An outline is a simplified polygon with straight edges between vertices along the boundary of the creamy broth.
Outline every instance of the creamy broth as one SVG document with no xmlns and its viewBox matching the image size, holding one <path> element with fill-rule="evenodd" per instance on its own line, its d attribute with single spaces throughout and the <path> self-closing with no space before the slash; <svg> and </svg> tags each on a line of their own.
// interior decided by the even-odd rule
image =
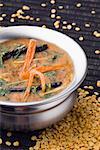
<svg viewBox="0 0 100 150">
<path fill-rule="evenodd" d="M 23 70 L 23 65 L 24 67 L 26 55 L 29 44 L 30 39 L 14 39 L 1 43 L 0 44 L 0 100 L 3 101 L 20 102 L 39 101 L 50 97 L 60 92 L 70 84 L 73 79 L 74 74 L 74 70 L 72 61 L 68 54 L 63 50 L 55 45 L 44 41 L 39 40 L 35 40 L 37 41 L 36 45 L 37 45 L 32 62 L 30 64 L 29 68 L 28 68 L 24 71 L 25 77 L 21 78 L 20 74 Z M 23 95 L 24 95 L 29 82 L 30 73 L 30 71 L 32 75 L 32 69 L 34 73 L 34 69 L 35 70 L 39 72 L 44 79 L 45 77 L 45 91 L 42 90 L 40 77 L 36 74 L 35 73 L 33 79 L 29 94 L 26 100 L 25 101 Z M 8 52 L 12 52 L 17 49 L 22 49 L 25 48 L 27 50 L 20 54 L 18 52 L 20 51 L 16 51 L 16 54 L 11 53 L 8 55 Z M 28 73 L 28 77 L 26 73 L 26 71 Z M 11 58 L 9 55 L 12 55 Z M 44 50 L 40 50 L 43 49 L 44 47 Z"/>
</svg>

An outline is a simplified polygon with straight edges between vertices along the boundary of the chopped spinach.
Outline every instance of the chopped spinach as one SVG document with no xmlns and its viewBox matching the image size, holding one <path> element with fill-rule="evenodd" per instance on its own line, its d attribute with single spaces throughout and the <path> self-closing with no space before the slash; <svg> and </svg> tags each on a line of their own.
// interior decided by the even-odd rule
<svg viewBox="0 0 100 150">
<path fill-rule="evenodd" d="M 56 76 L 56 71 L 49 71 L 51 72 L 43 73 L 48 77 L 52 77 Z"/>
<path fill-rule="evenodd" d="M 0 56 L 0 68 L 3 68 L 3 58 L 2 60 L 3 55 L 1 53 Z"/>
<path fill-rule="evenodd" d="M 5 85 L 6 83 L 6 81 L 2 79 L 0 79 L 0 87 Z"/>
<path fill-rule="evenodd" d="M 0 92 L 0 96 L 4 96 L 9 93 L 9 90 L 5 89 L 2 89 L 1 87 Z"/>
</svg>

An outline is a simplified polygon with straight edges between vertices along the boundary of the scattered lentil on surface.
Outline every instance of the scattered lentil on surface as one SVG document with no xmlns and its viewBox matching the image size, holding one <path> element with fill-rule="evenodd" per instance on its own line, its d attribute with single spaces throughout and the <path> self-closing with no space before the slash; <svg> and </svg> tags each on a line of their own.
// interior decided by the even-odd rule
<svg viewBox="0 0 100 150">
<path fill-rule="evenodd" d="M 19 145 L 19 141 L 15 141 L 14 143 L 13 141 L 13 146 L 18 147 Z"/>
<path fill-rule="evenodd" d="M 56 15 L 55 14 L 51 14 L 51 18 L 55 18 Z"/>
<path fill-rule="evenodd" d="M 79 41 L 83 41 L 84 39 L 83 35 L 82 37 L 81 35 L 79 38 Z"/>
<path fill-rule="evenodd" d="M 100 87 L 100 80 L 98 80 L 97 83 L 97 87 Z"/>
<path fill-rule="evenodd" d="M 72 29 L 72 25 L 68 24 L 67 27 L 68 30 Z"/>
<path fill-rule="evenodd" d="M 93 11 L 92 9 L 91 14 L 95 14 L 96 13 L 94 9 Z"/>
<path fill-rule="evenodd" d="M 36 17 L 36 21 L 39 22 L 40 20 L 39 16 L 37 19 Z"/>
<path fill-rule="evenodd" d="M 1 138 L 0 137 L 0 146 L 3 142 Z"/>
<path fill-rule="evenodd" d="M 75 26 L 77 24 L 73 22 L 72 25 Z"/>
<path fill-rule="evenodd" d="M 90 26 L 90 24 L 89 23 L 85 23 L 85 27 L 89 28 Z"/>
<path fill-rule="evenodd" d="M 95 54 L 100 54 L 100 50 L 95 50 Z"/>
<path fill-rule="evenodd" d="M 98 31 L 94 31 L 93 34 L 95 37 L 100 38 L 100 33 Z"/>
<path fill-rule="evenodd" d="M 3 17 L 0 17 L 0 21 L 3 21 Z"/>
<path fill-rule="evenodd" d="M 7 137 L 11 137 L 12 135 L 12 133 L 11 132 L 7 132 Z"/>
<path fill-rule="evenodd" d="M 78 8 L 82 6 L 82 4 L 81 3 L 77 3 L 76 6 L 77 8 L 78 6 Z"/>
<path fill-rule="evenodd" d="M 80 28 L 79 27 L 75 27 L 76 32 L 77 31 L 80 31 Z"/>
<path fill-rule="evenodd" d="M 11 142 L 10 141 L 6 141 L 5 143 L 7 146 L 11 146 Z"/>
<path fill-rule="evenodd" d="M 60 9 L 63 9 L 65 7 L 61 5 L 57 7 Z"/>
<path fill-rule="evenodd" d="M 30 7 L 25 5 L 21 8 L 24 10 L 30 10 Z"/>
<path fill-rule="evenodd" d="M 41 3 L 41 4 L 42 7 L 46 7 L 47 6 L 46 3 Z"/>
<path fill-rule="evenodd" d="M 5 5 L 2 3 L 0 3 L 0 7 L 3 7 Z"/>
<path fill-rule="evenodd" d="M 56 13 L 56 9 L 51 9 L 51 13 Z"/>
<path fill-rule="evenodd" d="M 51 0 L 50 2 L 51 4 L 55 4 L 56 2 L 56 0 Z"/>
</svg>

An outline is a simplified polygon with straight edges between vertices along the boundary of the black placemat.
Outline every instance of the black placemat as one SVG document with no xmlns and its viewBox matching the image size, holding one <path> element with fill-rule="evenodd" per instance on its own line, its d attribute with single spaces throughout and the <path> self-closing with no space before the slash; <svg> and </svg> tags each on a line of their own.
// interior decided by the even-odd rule
<svg viewBox="0 0 100 150">
<path fill-rule="evenodd" d="M 7 14 L 7 16 L 3 17 L 3 21 L 0 21 L 0 26 L 4 26 L 23 25 L 32 25 L 42 26 L 46 25 L 46 27 L 54 29 L 66 34 L 73 38 L 73 39 L 79 43 L 86 53 L 88 60 L 88 71 L 87 76 L 85 80 L 82 84 L 81 86 L 88 85 L 92 85 L 96 88 L 91 92 L 98 91 L 99 91 L 99 89 L 96 85 L 97 81 L 100 80 L 100 54 L 95 54 L 95 50 L 100 50 L 100 1 L 98 0 L 58 0 L 53 4 L 48 0 L 0 0 L 0 3 L 2 3 L 5 5 L 0 7 L 0 16 L 2 16 L 2 14 Z M 28 146 L 29 147 L 34 145 L 33 141 L 30 140 L 32 135 L 36 135 L 40 134 L 40 131 L 36 132 L 24 133 L 13 132 L 11 138 L 7 137 L 7 131 L 0 130 L 0 135 L 3 139 L 3 143 L 0 148 L 2 150 L 17 150 L 28 150 Z M 21 9 L 23 5 L 26 5 L 30 7 L 30 10 L 26 10 L 24 16 L 29 16 L 34 17 L 34 20 L 30 20 L 14 18 L 14 21 L 11 16 L 13 13 L 14 15 L 17 10 Z M 20 141 L 20 147 L 16 148 L 15 147 L 11 147 L 11 148 L 5 145 L 5 141 L 9 140 L 13 142 L 17 140 Z M 60 20 L 60 24 L 59 28 L 55 28 L 54 23 L 56 20 Z M 55 11 L 51 9 L 56 9 L 55 16 L 55 18 L 50 18 L 54 16 L 53 14 L 51 17 L 51 10 Z M 98 35 L 94 35 L 94 31 L 96 31 L 99 33 L 99 37 Z M 67 20 L 67 25 L 63 22 Z M 81 38 L 79 37 L 83 37 L 83 39 Z M 90 25 L 85 25 L 88 24 Z M 65 28 L 67 27 L 68 29 Z M 78 30 L 80 31 L 75 31 Z"/>
</svg>

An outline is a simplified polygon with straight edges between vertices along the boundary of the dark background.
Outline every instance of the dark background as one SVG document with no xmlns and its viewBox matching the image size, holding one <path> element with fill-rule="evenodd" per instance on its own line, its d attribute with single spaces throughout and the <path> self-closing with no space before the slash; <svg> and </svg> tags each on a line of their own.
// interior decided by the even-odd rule
<svg viewBox="0 0 100 150">
<path fill-rule="evenodd" d="M 2 7 L 0 7 L 0 16 L 6 13 L 7 15 L 2 22 L 1 20 L 0 22 L 0 26 L 4 26 L 25 25 L 34 25 L 41 26 L 45 25 L 49 28 L 60 31 L 60 32 L 64 33 L 72 38 L 79 43 L 86 53 L 88 60 L 88 71 L 87 76 L 85 80 L 82 84 L 81 87 L 85 85 L 92 85 L 94 86 L 94 90 L 90 91 L 90 95 L 94 92 L 98 92 L 100 90 L 99 89 L 96 85 L 97 80 L 100 80 L 100 54 L 95 54 L 95 50 L 100 50 L 100 37 L 98 38 L 93 35 L 93 31 L 98 31 L 100 34 L 100 0 L 56 0 L 56 4 L 52 4 L 51 5 L 50 0 L 0 0 L 0 3 L 2 3 L 5 5 Z M 3 141 L 3 143 L 0 148 L 0 150 L 28 150 L 28 147 L 32 146 L 36 143 L 31 141 L 31 136 L 40 134 L 41 131 L 36 132 L 24 133 L 12 132 L 12 136 L 11 137 L 7 137 L 7 132 L 9 131 L 0 130 L 0 137 L 2 137 Z M 20 9 L 23 5 L 26 5 L 30 7 L 30 11 L 26 11 L 25 15 L 29 15 L 34 17 L 34 20 L 32 21 L 29 20 L 15 19 L 15 22 L 11 23 L 10 21 L 11 17 L 11 13 L 12 14 L 16 12 L 16 10 Z M 57 10 L 56 15 L 57 16 L 61 16 L 59 29 L 55 29 L 54 24 L 55 20 L 60 20 L 55 18 L 53 19 L 50 18 L 51 13 L 51 9 L 53 9 L 53 8 Z M 4 143 L 8 140 L 12 142 L 17 140 L 20 141 L 20 147 L 16 148 L 12 147 L 6 147 Z M 67 30 L 62 29 L 63 23 L 64 19 L 65 20 L 71 25 L 73 22 L 76 23 L 76 26 L 73 26 L 71 30 Z M 81 36 L 85 37 L 83 41 L 79 41 L 79 39 L 80 35 Z M 85 27 L 86 22 L 87 23 L 91 24 L 89 28 Z M 45 3 L 47 7 L 41 7 L 41 3 Z M 75 27 L 78 27 L 82 30 L 78 31 L 75 31 Z M 62 5 L 64 8 L 60 10 L 57 6 Z M 81 7 L 76 7 L 77 3 L 81 3 Z M 39 17 L 41 21 L 37 22 L 35 19 Z M 95 10 L 95 14 L 92 14 L 91 11 Z"/>
</svg>

